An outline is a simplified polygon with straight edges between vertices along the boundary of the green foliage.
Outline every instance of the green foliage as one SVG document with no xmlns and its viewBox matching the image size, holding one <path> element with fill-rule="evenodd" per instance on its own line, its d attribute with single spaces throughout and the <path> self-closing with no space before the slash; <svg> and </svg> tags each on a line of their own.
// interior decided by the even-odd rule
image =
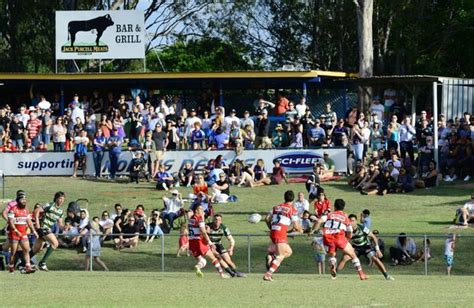
<svg viewBox="0 0 474 308">
<path fill-rule="evenodd" d="M 201 39 L 193 39 L 186 41 L 182 39 L 178 40 L 175 44 L 166 47 L 158 53 L 164 67 L 168 71 L 182 72 L 199 71 L 239 71 L 260 69 L 259 63 L 251 64 L 244 56 L 243 50 L 238 46 L 222 41 L 216 38 L 203 38 Z M 161 66 L 157 60 L 157 55 L 152 52 L 147 55 L 148 63 L 148 68 L 153 71 L 162 71 Z"/>
</svg>

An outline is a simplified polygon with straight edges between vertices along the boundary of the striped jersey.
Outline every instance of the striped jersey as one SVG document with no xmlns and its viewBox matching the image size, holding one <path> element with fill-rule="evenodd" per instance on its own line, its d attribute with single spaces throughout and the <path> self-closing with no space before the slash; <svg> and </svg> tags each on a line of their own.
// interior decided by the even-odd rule
<svg viewBox="0 0 474 308">
<path fill-rule="evenodd" d="M 357 224 L 357 229 L 353 230 L 352 236 L 350 241 L 353 246 L 364 246 L 370 244 L 370 240 L 368 236 L 370 232 L 370 230 L 362 224 Z"/>
<path fill-rule="evenodd" d="M 201 233 L 201 227 L 205 227 L 205 222 L 203 217 L 198 215 L 194 215 L 189 219 L 188 226 L 189 236 L 189 240 L 201 240 L 203 239 L 203 235 Z"/>
<path fill-rule="evenodd" d="M 214 228 L 212 223 L 210 223 L 209 225 L 208 223 L 209 229 L 209 230 L 208 234 L 210 238 L 211 242 L 215 243 L 216 244 L 220 244 L 223 236 L 227 237 L 231 235 L 230 230 L 223 224 L 220 225 L 219 228 L 215 229 Z"/>
<path fill-rule="evenodd" d="M 43 208 L 44 212 L 42 217 L 40 223 L 42 229 L 51 229 L 53 225 L 57 223 L 58 220 L 62 218 L 63 214 L 63 209 L 56 207 L 55 203 L 49 203 L 51 204 L 46 204 Z"/>
</svg>

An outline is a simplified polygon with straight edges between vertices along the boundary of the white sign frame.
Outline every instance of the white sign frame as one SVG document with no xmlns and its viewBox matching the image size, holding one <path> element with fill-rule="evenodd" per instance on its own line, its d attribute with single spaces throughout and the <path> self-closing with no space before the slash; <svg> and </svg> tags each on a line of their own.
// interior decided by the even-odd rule
<svg viewBox="0 0 474 308">
<path fill-rule="evenodd" d="M 55 27 L 56 31 L 55 48 L 56 60 L 87 59 L 145 59 L 145 37 L 144 12 L 140 10 L 119 10 L 117 11 L 56 11 L 56 18 Z"/>
</svg>

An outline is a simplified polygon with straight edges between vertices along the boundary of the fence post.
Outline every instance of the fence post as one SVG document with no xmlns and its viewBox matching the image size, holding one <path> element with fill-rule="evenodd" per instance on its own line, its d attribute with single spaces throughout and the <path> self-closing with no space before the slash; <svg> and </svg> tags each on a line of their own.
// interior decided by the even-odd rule
<svg viewBox="0 0 474 308">
<path fill-rule="evenodd" d="M 92 271 L 93 271 L 93 262 L 92 241 L 93 239 L 92 230 L 93 229 L 89 230 L 89 244 L 87 248 L 89 249 L 89 270 Z"/>
<path fill-rule="evenodd" d="M 162 235 L 161 236 L 161 271 L 164 272 L 165 270 L 165 265 L 164 261 L 165 255 L 165 245 L 164 238 L 165 238 L 164 234 Z"/>
<path fill-rule="evenodd" d="M 247 235 L 247 242 L 248 258 L 248 273 L 252 272 L 251 271 L 251 248 L 250 235 Z"/>
<path fill-rule="evenodd" d="M 424 274 L 427 275 L 428 275 L 428 265 L 427 250 L 428 252 L 427 245 L 427 235 L 424 235 Z"/>
</svg>

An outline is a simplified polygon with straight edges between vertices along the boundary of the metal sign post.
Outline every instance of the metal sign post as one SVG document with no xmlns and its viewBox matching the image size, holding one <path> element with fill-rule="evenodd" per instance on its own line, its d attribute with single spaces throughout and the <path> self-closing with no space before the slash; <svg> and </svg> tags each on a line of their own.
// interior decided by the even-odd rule
<svg viewBox="0 0 474 308">
<path fill-rule="evenodd" d="M 2 170 L 0 170 L 0 184 L 2 188 L 2 200 L 5 200 L 5 176 Z"/>
</svg>

